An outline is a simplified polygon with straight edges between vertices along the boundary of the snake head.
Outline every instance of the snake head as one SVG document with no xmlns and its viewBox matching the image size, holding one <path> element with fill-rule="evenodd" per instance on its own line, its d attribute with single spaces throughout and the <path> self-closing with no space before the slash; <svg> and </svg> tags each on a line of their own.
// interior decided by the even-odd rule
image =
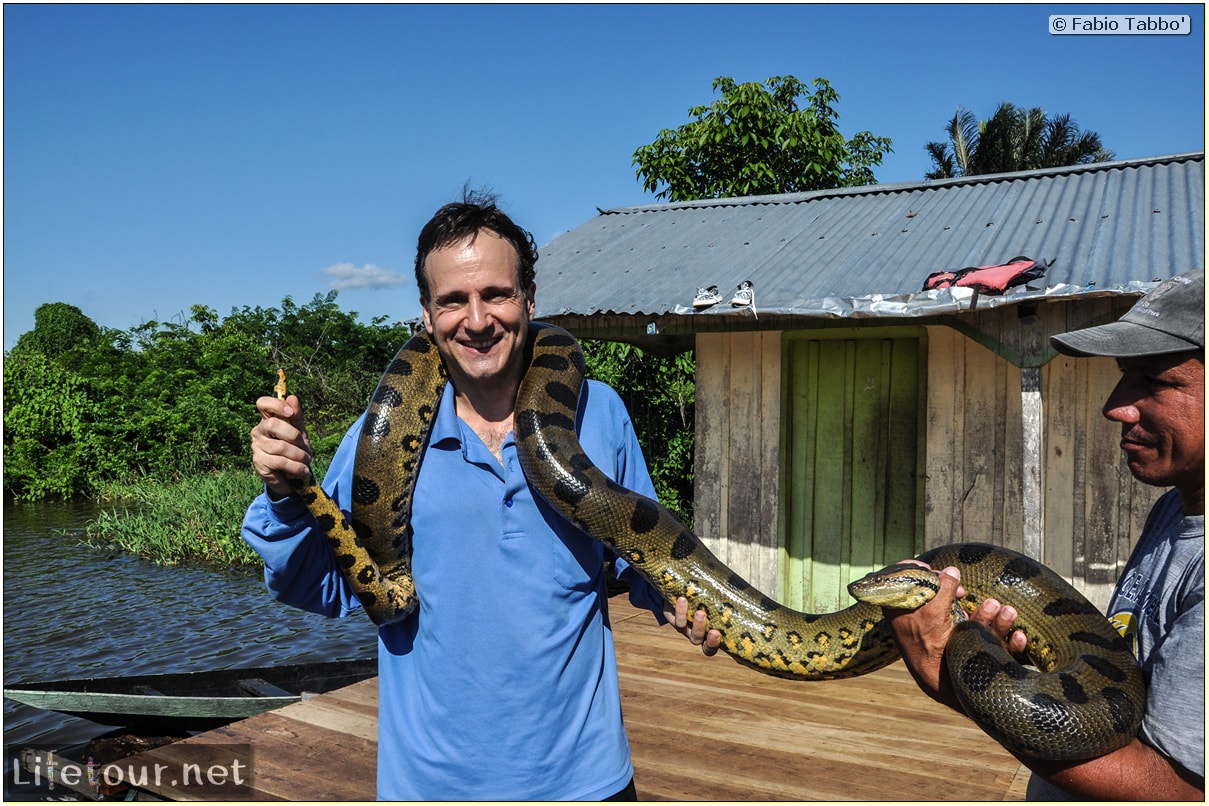
<svg viewBox="0 0 1209 806">
<path fill-rule="evenodd" d="M 939 590 L 939 574 L 931 569 L 912 563 L 898 563 L 869 574 L 858 580 L 851 582 L 848 587 L 849 593 L 857 600 L 868 604 L 899 609 L 916 609 L 931 600 Z"/>
</svg>

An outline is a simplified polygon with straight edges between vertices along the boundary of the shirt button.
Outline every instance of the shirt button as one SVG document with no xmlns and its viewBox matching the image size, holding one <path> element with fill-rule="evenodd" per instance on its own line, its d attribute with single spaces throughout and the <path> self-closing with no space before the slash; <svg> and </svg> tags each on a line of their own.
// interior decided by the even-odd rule
<svg viewBox="0 0 1209 806">
<path fill-rule="evenodd" d="M 513 505 L 513 499 L 511 498 L 507 498 L 504 502 L 505 506 L 511 508 Z"/>
</svg>

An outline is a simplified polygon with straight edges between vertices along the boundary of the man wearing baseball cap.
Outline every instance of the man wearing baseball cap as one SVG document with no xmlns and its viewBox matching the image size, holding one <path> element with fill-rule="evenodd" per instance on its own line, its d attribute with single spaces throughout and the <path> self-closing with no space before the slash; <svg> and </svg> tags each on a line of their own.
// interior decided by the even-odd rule
<svg viewBox="0 0 1209 806">
<path fill-rule="evenodd" d="M 1051 345 L 1061 353 L 1076 357 L 1101 356 L 1118 358 L 1154 356 L 1197 351 L 1203 351 L 1205 318 L 1204 271 L 1199 271 L 1175 276 L 1161 283 L 1143 297 L 1118 322 L 1074 331 L 1051 337 Z"/>
<path fill-rule="evenodd" d="M 1055 762 L 1019 757 L 1033 772 L 1028 788 L 1029 800 L 1092 798 L 1119 800 L 1204 800 L 1205 721 L 1204 632 L 1204 326 L 1205 318 L 1204 271 L 1174 276 L 1155 287 L 1116 322 L 1053 336 L 1050 344 L 1066 356 L 1115 358 L 1122 376 L 1102 408 L 1105 417 L 1121 425 L 1121 447 L 1132 475 L 1146 484 L 1172 488 L 1155 503 L 1109 603 L 1109 617 L 1133 646 L 1148 684 L 1146 712 L 1140 733 L 1129 745 L 1100 757 L 1080 762 Z M 948 613 L 960 580 L 956 568 L 941 573 L 941 589 L 932 602 L 916 611 L 887 612 L 905 662 L 922 689 L 936 700 L 959 708 L 941 662 L 952 626 Z M 992 627 L 1014 652 L 1024 649 L 1024 635 L 1011 629 L 1016 609 L 988 600 L 973 618 Z"/>
</svg>

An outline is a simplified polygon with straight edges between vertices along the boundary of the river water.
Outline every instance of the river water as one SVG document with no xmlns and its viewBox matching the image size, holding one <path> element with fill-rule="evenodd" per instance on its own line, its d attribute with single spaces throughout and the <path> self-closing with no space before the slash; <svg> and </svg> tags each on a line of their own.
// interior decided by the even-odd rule
<svg viewBox="0 0 1209 806">
<path fill-rule="evenodd" d="M 113 550 L 94 549 L 80 544 L 84 525 L 96 511 L 87 503 L 5 503 L 3 530 L 3 680 L 5 684 L 54 679 L 180 672 L 375 657 L 377 631 L 367 618 L 328 619 L 279 604 L 268 597 L 260 572 L 162 566 Z M 62 746 L 83 742 L 110 730 L 87 721 L 46 712 L 4 700 L 5 748 L 29 744 Z"/>
</svg>

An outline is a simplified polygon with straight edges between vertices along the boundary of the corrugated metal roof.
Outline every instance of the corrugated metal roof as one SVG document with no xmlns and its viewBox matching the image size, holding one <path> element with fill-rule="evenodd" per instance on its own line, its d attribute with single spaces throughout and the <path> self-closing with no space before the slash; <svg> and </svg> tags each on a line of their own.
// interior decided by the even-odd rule
<svg viewBox="0 0 1209 806">
<path fill-rule="evenodd" d="M 732 314 L 729 298 L 740 281 L 752 280 L 757 312 L 803 316 L 919 316 L 961 310 L 964 291 L 919 291 L 926 276 L 935 271 L 1001 263 L 1021 254 L 1053 263 L 1045 277 L 1000 299 L 1016 301 L 1032 297 L 1145 291 L 1154 280 L 1205 267 L 1204 156 L 1203 152 L 1046 170 L 780 195 L 628 207 L 606 211 L 543 247 L 537 269 L 537 317 L 607 313 L 644 315 L 681 314 L 704 316 Z M 718 285 L 724 302 L 698 313 L 690 305 L 698 286 Z"/>
</svg>

